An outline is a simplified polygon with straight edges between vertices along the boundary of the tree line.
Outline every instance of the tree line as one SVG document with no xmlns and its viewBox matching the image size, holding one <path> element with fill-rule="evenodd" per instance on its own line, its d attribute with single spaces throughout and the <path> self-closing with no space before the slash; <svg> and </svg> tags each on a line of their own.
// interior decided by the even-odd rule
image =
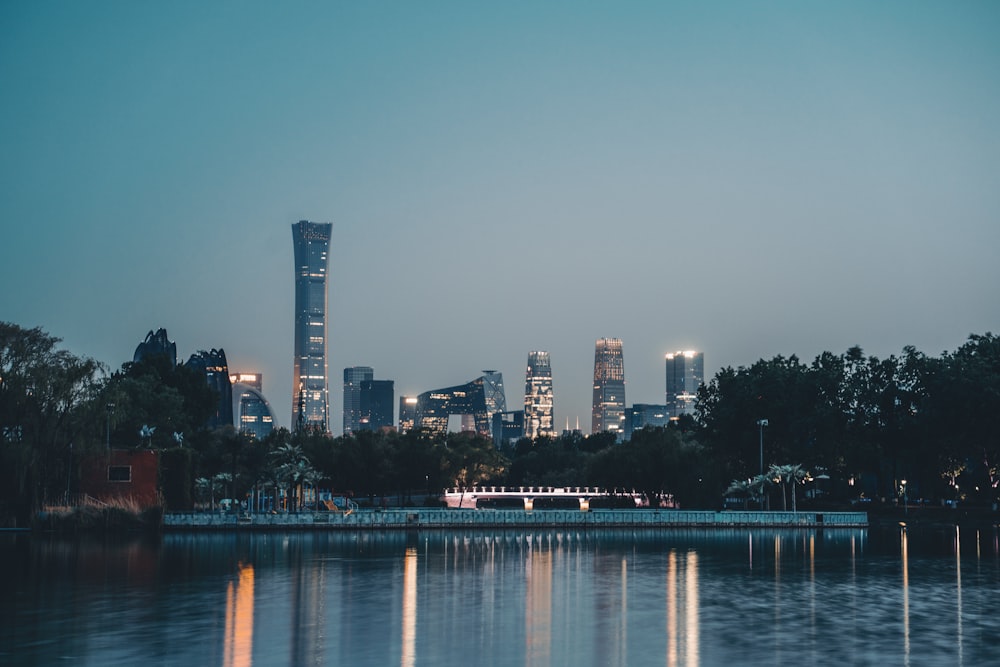
<svg viewBox="0 0 1000 667">
<path fill-rule="evenodd" d="M 699 390 L 695 411 L 666 427 L 642 429 L 620 444 L 611 433 L 524 439 L 500 448 L 483 436 L 463 433 L 363 432 L 335 438 L 323 433 L 277 429 L 260 442 L 230 427 L 206 428 L 219 399 L 197 371 L 156 356 L 110 371 L 103 363 L 59 349 L 60 340 L 41 330 L 0 323 L 0 522 L 23 522 L 42 505 L 62 502 L 80 489 L 80 462 L 111 447 L 153 448 L 160 451 L 161 490 L 168 509 L 185 509 L 220 498 L 241 498 L 268 488 L 272 497 L 299 498 L 296 488 L 326 488 L 370 504 L 392 496 L 396 502 L 420 502 L 447 487 L 478 485 L 598 486 L 643 491 L 653 503 L 668 493 L 684 507 L 716 508 L 733 482 L 750 481 L 776 466 L 792 466 L 823 479 L 825 497 L 839 503 L 861 496 L 890 498 L 906 478 L 910 497 L 996 503 L 1000 432 L 1000 342 L 993 334 L 973 335 L 959 349 L 932 358 L 908 346 L 901 355 L 878 359 L 855 347 L 840 355 L 824 352 L 807 365 L 794 356 L 760 360 L 748 367 L 723 368 Z"/>
</svg>

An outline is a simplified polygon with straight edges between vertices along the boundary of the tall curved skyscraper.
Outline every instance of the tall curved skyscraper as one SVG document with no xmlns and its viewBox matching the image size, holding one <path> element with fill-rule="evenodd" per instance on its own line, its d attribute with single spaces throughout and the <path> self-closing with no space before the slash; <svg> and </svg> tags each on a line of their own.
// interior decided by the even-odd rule
<svg viewBox="0 0 1000 667">
<path fill-rule="evenodd" d="M 292 225 L 295 267 L 295 313 L 292 423 L 293 429 L 311 428 L 329 433 L 328 366 L 326 353 L 327 333 L 327 286 L 328 252 L 332 224 L 302 221 Z"/>
<path fill-rule="evenodd" d="M 524 433 L 526 437 L 533 439 L 539 436 L 554 436 L 553 419 L 553 388 L 551 367 L 549 353 L 544 351 L 529 351 L 526 375 L 524 414 Z"/>
<path fill-rule="evenodd" d="M 592 434 L 608 431 L 620 434 L 624 432 L 625 418 L 625 386 L 622 347 L 621 338 L 601 338 L 595 342 L 594 385 L 592 409 Z"/>
</svg>

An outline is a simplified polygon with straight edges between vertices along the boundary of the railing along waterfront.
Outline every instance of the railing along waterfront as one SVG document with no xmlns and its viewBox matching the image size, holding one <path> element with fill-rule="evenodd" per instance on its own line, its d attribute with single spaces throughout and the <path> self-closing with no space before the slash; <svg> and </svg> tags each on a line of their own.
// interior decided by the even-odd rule
<svg viewBox="0 0 1000 667">
<path fill-rule="evenodd" d="M 559 509 L 526 511 L 515 509 L 458 510 L 431 508 L 403 508 L 399 509 L 363 509 L 349 513 L 333 512 L 305 512 L 266 514 L 236 514 L 216 512 L 170 513 L 164 515 L 163 525 L 166 530 L 231 529 L 276 530 L 315 529 L 418 529 L 555 527 L 646 528 L 695 527 L 717 528 L 736 527 L 867 527 L 868 517 L 866 512 L 819 512 L 699 511 L 650 509 L 629 510 L 604 509 L 585 512 Z"/>
</svg>

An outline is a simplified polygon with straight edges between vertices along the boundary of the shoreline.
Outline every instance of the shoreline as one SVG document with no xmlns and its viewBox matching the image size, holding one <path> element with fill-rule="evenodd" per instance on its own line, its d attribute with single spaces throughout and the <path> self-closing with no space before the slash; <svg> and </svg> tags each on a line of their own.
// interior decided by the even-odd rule
<svg viewBox="0 0 1000 667">
<path fill-rule="evenodd" d="M 623 510 L 607 509 L 586 511 L 562 510 L 521 510 L 489 509 L 469 510 L 406 508 L 361 510 L 346 513 L 334 512 L 305 512 L 272 514 L 164 513 L 161 529 L 165 532 L 230 530 L 412 530 L 471 528 L 672 528 L 867 528 L 870 522 L 866 512 L 770 512 L 744 511 Z"/>
</svg>

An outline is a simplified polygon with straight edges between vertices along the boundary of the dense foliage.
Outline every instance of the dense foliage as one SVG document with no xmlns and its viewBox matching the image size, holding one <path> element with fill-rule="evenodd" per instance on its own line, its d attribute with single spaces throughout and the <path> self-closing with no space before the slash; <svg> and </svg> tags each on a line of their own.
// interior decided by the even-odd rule
<svg viewBox="0 0 1000 667">
<path fill-rule="evenodd" d="M 840 355 L 824 352 L 807 365 L 794 356 L 758 361 L 749 367 L 723 368 L 700 389 L 694 417 L 686 416 L 668 428 L 648 428 L 633 434 L 630 442 L 617 443 L 611 433 L 523 439 L 499 451 L 486 437 L 464 433 L 366 432 L 335 438 L 317 432 L 279 429 L 258 442 L 230 427 L 209 429 L 205 426 L 219 399 L 197 372 L 155 356 L 110 374 L 100 363 L 58 349 L 59 341 L 40 330 L 0 322 L 0 521 L 21 521 L 44 504 L 67 499 L 79 485 L 79 462 L 106 447 L 160 449 L 160 487 L 166 507 L 180 510 L 269 488 L 288 499 L 293 510 L 303 488 L 322 488 L 366 502 L 423 502 L 444 488 L 481 484 L 583 486 L 635 489 L 646 493 L 653 505 L 668 493 L 684 507 L 719 507 L 727 488 L 761 498 L 769 483 L 776 502 L 797 503 L 796 484 L 821 481 L 825 498 L 843 502 L 862 496 L 892 498 L 905 478 L 910 498 L 996 503 L 1000 441 L 1000 339 L 990 333 L 972 336 L 957 350 L 934 358 L 907 347 L 899 357 L 866 357 L 857 346 Z"/>
</svg>

